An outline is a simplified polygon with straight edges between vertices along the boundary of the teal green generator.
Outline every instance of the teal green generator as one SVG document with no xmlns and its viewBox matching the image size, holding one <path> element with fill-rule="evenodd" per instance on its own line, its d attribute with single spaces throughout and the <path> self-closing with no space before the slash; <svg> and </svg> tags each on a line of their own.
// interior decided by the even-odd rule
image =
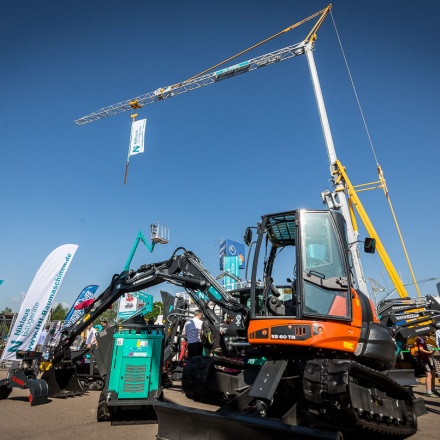
<svg viewBox="0 0 440 440">
<path fill-rule="evenodd" d="M 108 351 L 106 384 L 101 393 L 98 405 L 97 421 L 110 421 L 120 417 L 122 412 L 125 418 L 136 410 L 143 410 L 147 419 L 157 419 L 152 405 L 156 400 L 161 399 L 163 394 L 162 383 L 162 375 L 164 344 L 164 326 L 141 324 L 123 324 L 115 326 L 113 336 L 107 340 L 113 345 Z"/>
</svg>

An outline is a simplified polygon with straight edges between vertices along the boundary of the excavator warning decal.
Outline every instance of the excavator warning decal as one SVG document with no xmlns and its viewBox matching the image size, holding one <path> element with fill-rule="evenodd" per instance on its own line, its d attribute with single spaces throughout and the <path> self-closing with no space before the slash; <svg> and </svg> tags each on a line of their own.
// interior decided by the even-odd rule
<svg viewBox="0 0 440 440">
<path fill-rule="evenodd" d="M 344 341 L 343 343 L 343 347 L 350 350 L 354 351 L 354 345 L 353 343 Z"/>
</svg>

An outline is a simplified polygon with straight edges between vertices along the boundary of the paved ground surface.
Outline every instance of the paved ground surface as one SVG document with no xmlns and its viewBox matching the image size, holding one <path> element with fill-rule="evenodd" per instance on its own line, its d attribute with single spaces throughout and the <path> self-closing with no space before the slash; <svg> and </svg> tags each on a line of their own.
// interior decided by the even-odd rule
<svg viewBox="0 0 440 440">
<path fill-rule="evenodd" d="M 157 433 L 157 424 L 147 424 L 114 426 L 109 422 L 96 422 L 96 416 L 99 392 L 92 391 L 82 396 L 65 399 L 50 399 L 48 404 L 32 407 L 28 403 L 28 390 L 21 390 L 15 387 L 7 400 L 0 400 L 0 438 L 7 440 L 21 440 L 25 439 L 40 440 L 60 440 L 78 438 L 84 438 L 88 440 L 155 440 Z M 426 398 L 426 405 L 429 414 L 419 418 L 419 432 L 410 439 L 414 440 L 428 440 L 440 438 L 440 399 L 432 399 Z M 195 403 L 186 399 L 177 386 L 165 390 L 165 401 L 206 409 L 215 410 L 215 407 Z M 425 387 L 421 384 L 415 387 L 415 394 L 419 397 L 423 396 Z M 0 379 L 6 378 L 6 370 L 0 370 Z"/>
</svg>

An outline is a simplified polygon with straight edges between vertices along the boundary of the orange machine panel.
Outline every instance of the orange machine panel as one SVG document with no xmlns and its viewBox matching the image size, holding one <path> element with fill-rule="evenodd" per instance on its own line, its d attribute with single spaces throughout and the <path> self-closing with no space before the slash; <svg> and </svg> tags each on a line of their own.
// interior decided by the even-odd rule
<svg viewBox="0 0 440 440">
<path fill-rule="evenodd" d="M 348 352 L 355 352 L 360 336 L 360 328 L 355 327 L 350 324 L 345 322 L 325 321 L 297 320 L 294 318 L 277 318 L 273 319 L 264 319 L 252 320 L 249 325 L 248 332 L 248 339 L 250 344 L 255 345 L 265 345 L 270 344 L 300 346 L 318 348 Z"/>
</svg>

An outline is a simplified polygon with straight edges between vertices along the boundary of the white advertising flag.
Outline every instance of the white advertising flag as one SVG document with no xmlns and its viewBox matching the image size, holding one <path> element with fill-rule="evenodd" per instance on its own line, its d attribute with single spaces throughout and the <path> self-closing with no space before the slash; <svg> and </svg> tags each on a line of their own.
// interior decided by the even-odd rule
<svg viewBox="0 0 440 440">
<path fill-rule="evenodd" d="M 144 139 L 145 135 L 146 119 L 143 119 L 138 121 L 133 121 L 131 129 L 131 135 L 130 144 L 129 157 L 144 152 Z"/>
<path fill-rule="evenodd" d="M 23 301 L 6 345 L 2 355 L 2 360 L 15 360 L 17 350 L 35 350 L 39 338 L 55 297 L 69 266 L 78 247 L 76 244 L 65 244 L 55 249 L 45 260 L 37 272 Z"/>
</svg>

